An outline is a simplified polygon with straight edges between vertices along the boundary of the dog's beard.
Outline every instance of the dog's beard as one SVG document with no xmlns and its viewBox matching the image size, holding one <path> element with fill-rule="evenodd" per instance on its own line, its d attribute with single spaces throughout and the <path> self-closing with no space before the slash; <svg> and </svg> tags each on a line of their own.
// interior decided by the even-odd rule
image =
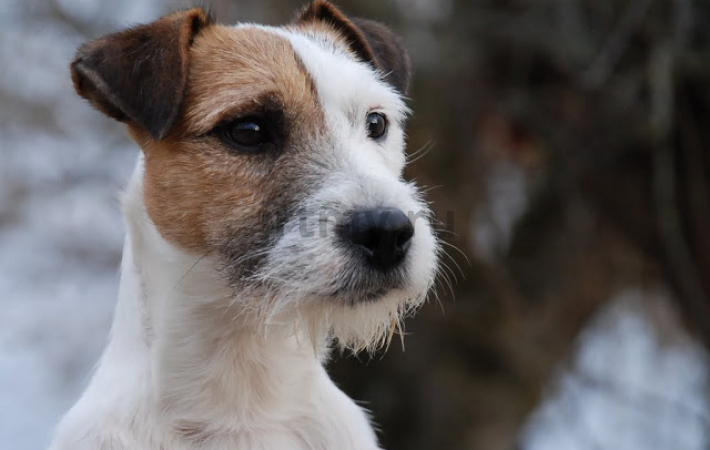
<svg viewBox="0 0 710 450">
<path fill-rule="evenodd" d="M 410 294 L 405 291 L 395 290 L 373 302 L 363 303 L 352 307 L 344 306 L 326 308 L 325 315 L 326 322 L 330 324 L 333 334 L 341 348 L 351 349 L 356 352 L 364 350 L 373 351 L 382 347 L 388 347 L 395 333 L 398 333 L 402 338 L 404 332 L 403 319 L 413 313 L 425 299 L 425 295 L 416 295 Z"/>
<path fill-rule="evenodd" d="M 357 352 L 365 350 L 372 351 L 389 345 L 395 333 L 403 333 L 403 319 L 415 311 L 423 302 L 432 283 L 433 274 L 416 281 L 412 275 L 410 261 L 385 274 L 367 266 L 358 255 L 339 245 L 334 237 L 335 220 L 329 220 L 325 223 L 324 234 L 303 237 L 303 222 L 288 224 L 278 242 L 267 252 L 258 268 L 247 276 L 233 281 L 235 291 L 239 292 L 231 311 L 248 324 L 256 324 L 268 332 L 272 329 L 293 329 L 294 334 L 310 339 L 315 348 L 324 336 L 332 338 L 337 347 Z M 321 226 L 320 219 L 314 217 L 314 224 Z"/>
<path fill-rule="evenodd" d="M 248 296 L 256 302 L 245 304 L 242 299 L 232 310 L 244 322 L 257 326 L 266 335 L 275 329 L 292 331 L 293 335 L 309 340 L 315 349 L 321 345 L 324 337 L 328 338 L 343 350 L 362 351 L 374 351 L 382 347 L 387 347 L 396 333 L 403 334 L 403 319 L 415 311 L 425 298 L 425 294 L 415 295 L 399 289 L 390 290 L 375 299 L 366 299 L 360 302 L 354 302 L 349 298 L 323 296 L 309 292 L 299 294 L 292 288 L 271 286 L 262 288 L 252 287 L 251 292 L 259 294 Z"/>
</svg>

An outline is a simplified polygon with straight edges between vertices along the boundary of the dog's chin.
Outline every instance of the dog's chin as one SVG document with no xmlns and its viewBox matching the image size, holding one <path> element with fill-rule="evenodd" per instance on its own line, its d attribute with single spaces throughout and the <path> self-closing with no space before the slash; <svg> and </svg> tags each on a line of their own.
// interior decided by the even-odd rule
<svg viewBox="0 0 710 450">
<path fill-rule="evenodd" d="M 399 277 L 392 277 L 392 278 L 381 280 L 377 283 L 367 283 L 355 284 L 351 283 L 338 287 L 329 293 L 324 295 L 325 300 L 355 307 L 363 304 L 376 302 L 382 300 L 388 296 L 395 295 L 402 291 L 404 284 Z"/>
<path fill-rule="evenodd" d="M 265 259 L 263 265 L 252 275 L 241 281 L 244 287 L 236 290 L 249 293 L 241 296 L 254 302 L 239 309 L 240 313 L 269 326 L 294 324 L 296 333 L 307 332 L 315 343 L 325 336 L 331 336 L 338 347 L 355 351 L 374 350 L 388 345 L 394 333 L 403 330 L 403 319 L 415 311 L 423 302 L 431 285 L 433 273 L 419 251 L 412 254 L 397 267 L 385 271 L 369 265 L 351 253 L 346 253 L 322 240 L 317 242 L 322 246 L 303 246 L 302 239 L 297 236 L 290 239 L 283 238 Z"/>
<path fill-rule="evenodd" d="M 424 301 L 425 293 L 417 293 L 398 288 L 388 288 L 384 287 L 378 290 L 346 292 L 341 292 L 330 298 L 326 298 L 321 306 L 323 313 L 338 346 L 342 349 L 348 349 L 357 352 L 363 350 L 372 351 L 388 345 L 395 332 L 402 332 L 402 320 L 416 309 Z"/>
<path fill-rule="evenodd" d="M 412 283 L 404 270 L 385 273 L 366 273 L 362 269 L 344 278 L 337 288 L 315 299 L 315 308 L 322 321 L 328 325 L 338 347 L 358 352 L 364 350 L 373 351 L 388 345 L 395 333 L 403 331 L 403 319 L 415 311 L 421 304 L 426 296 L 427 291 Z"/>
</svg>

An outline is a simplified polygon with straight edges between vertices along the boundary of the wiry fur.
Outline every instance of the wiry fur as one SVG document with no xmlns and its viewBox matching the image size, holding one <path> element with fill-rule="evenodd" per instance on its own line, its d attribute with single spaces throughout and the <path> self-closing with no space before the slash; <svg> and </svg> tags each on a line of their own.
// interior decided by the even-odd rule
<svg viewBox="0 0 710 450">
<path fill-rule="evenodd" d="M 303 159 L 295 166 L 299 186 L 282 188 L 292 192 L 287 220 L 272 229 L 270 238 L 255 240 L 243 254 L 217 246 L 201 252 L 166 238 L 170 234 L 157 225 L 146 206 L 147 165 L 153 143 L 145 133 L 133 129 L 147 156 L 141 156 L 122 200 L 127 229 L 122 265 L 119 299 L 108 345 L 86 392 L 62 420 L 51 450 L 317 450 L 373 450 L 379 447 L 366 413 L 334 385 L 323 368 L 333 338 L 342 347 L 358 351 L 386 345 L 403 318 L 420 306 L 433 282 L 437 261 L 437 246 L 429 224 L 428 211 L 413 185 L 401 179 L 405 161 L 403 123 L 407 111 L 400 94 L 384 80 L 384 74 L 353 56 L 336 37 L 301 29 L 260 28 L 264 32 L 287 41 L 317 91 L 322 130 L 298 145 Z M 351 211 L 382 206 L 396 207 L 409 214 L 416 230 L 404 264 L 387 274 L 370 271 L 339 239 L 336 230 Z M 391 123 L 386 141 L 376 143 L 366 137 L 363 119 L 373 109 L 386 114 Z M 246 261 L 260 261 L 247 272 L 239 270 Z M 252 219 L 267 215 L 257 209 Z M 240 243 L 249 243 L 250 236 L 241 236 Z M 190 117 L 189 102 L 183 117 Z M 236 29 L 255 29 L 252 25 Z"/>
</svg>

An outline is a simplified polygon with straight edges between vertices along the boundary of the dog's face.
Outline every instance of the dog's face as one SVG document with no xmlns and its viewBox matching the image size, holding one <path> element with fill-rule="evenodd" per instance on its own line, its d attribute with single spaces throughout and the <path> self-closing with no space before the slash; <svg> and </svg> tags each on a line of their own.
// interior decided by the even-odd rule
<svg viewBox="0 0 710 450">
<path fill-rule="evenodd" d="M 358 348 L 380 344 L 404 312 L 420 303 L 432 285 L 436 266 L 436 246 L 425 205 L 419 200 L 416 189 L 401 178 L 405 162 L 403 122 L 407 111 L 402 99 L 410 75 L 407 57 L 396 38 L 383 27 L 368 21 L 350 21 L 329 3 L 316 0 L 303 11 L 293 25 L 282 28 L 215 25 L 200 9 L 177 13 L 147 25 L 102 38 L 83 47 L 71 68 L 77 91 L 105 113 L 129 124 L 130 131 L 145 153 L 144 200 L 149 217 L 165 240 L 198 257 L 209 253 L 221 259 L 228 282 L 239 292 L 234 308 L 252 320 L 305 320 L 309 328 L 331 327 L 342 344 Z"/>
</svg>

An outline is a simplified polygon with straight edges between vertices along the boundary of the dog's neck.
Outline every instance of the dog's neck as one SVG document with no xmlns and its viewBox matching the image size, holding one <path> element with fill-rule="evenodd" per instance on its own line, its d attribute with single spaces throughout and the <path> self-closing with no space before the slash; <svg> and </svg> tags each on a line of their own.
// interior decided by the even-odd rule
<svg viewBox="0 0 710 450">
<path fill-rule="evenodd" d="M 303 407 L 306 399 L 296 398 L 301 393 L 314 392 L 309 386 L 325 374 L 320 361 L 325 355 L 326 337 L 322 336 L 315 342 L 291 326 L 250 327 L 238 321 L 233 308 L 239 308 L 239 300 L 221 277 L 216 262 L 208 256 L 189 255 L 168 244 L 159 234 L 149 219 L 142 202 L 142 165 L 140 160 L 123 200 L 127 229 L 121 272 L 119 299 L 111 332 L 111 338 L 96 377 L 108 376 L 119 384 L 131 384 L 127 391 L 135 394 L 137 386 L 149 408 L 160 408 L 161 414 L 172 426 L 185 427 L 188 433 L 208 423 L 210 427 L 263 421 L 253 415 L 278 413 L 287 414 L 290 407 Z M 116 367 L 123 368 L 120 381 L 116 377 Z M 111 367 L 112 374 L 101 374 L 104 367 Z"/>
</svg>

